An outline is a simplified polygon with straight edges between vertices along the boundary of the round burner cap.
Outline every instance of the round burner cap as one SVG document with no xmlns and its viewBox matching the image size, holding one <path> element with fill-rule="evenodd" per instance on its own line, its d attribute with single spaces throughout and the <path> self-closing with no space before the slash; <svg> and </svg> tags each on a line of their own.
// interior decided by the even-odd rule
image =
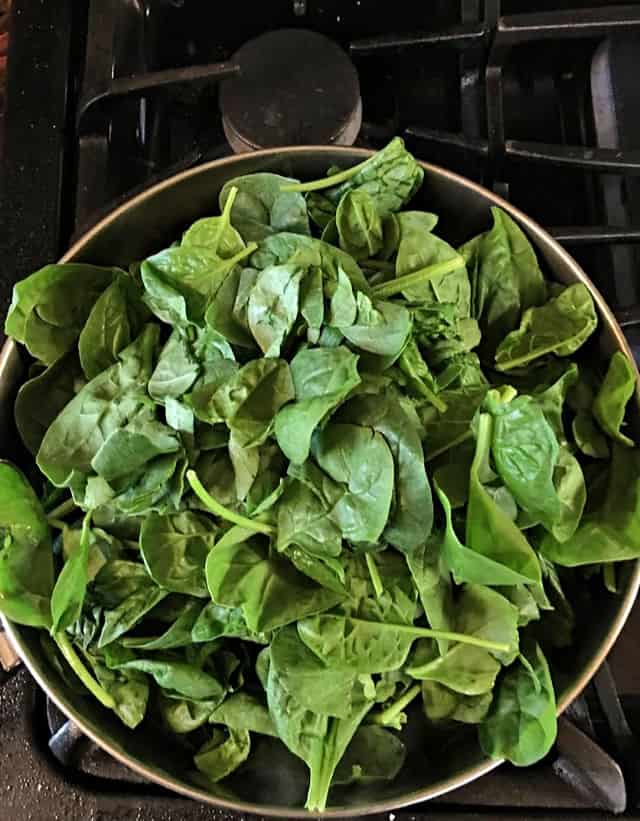
<svg viewBox="0 0 640 821">
<path fill-rule="evenodd" d="M 237 151 L 296 144 L 352 144 L 357 136 L 361 122 L 361 105 L 359 80 L 355 67 L 347 55 L 335 42 L 316 32 L 300 29 L 283 29 L 266 33 L 244 44 L 231 59 L 241 66 L 241 73 L 223 83 L 221 90 L 221 105 L 225 132 L 232 147 Z"/>
</svg>

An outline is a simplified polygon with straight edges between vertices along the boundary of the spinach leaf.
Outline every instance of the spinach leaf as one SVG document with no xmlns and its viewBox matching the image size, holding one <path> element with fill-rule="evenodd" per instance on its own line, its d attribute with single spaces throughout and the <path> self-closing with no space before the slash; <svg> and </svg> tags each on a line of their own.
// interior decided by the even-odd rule
<svg viewBox="0 0 640 821">
<path fill-rule="evenodd" d="M 301 193 L 282 191 L 284 185 L 297 183 L 297 180 L 266 172 L 259 172 L 234 178 L 225 183 L 220 192 L 219 201 L 220 207 L 223 211 L 232 190 L 237 189 L 231 212 L 231 223 L 246 242 L 253 240 L 259 241 L 271 235 L 283 232 L 291 232 L 309 235 L 310 231 L 305 200 Z"/>
<path fill-rule="evenodd" d="M 282 408 L 275 417 L 274 431 L 279 445 L 284 454 L 295 464 L 302 464 L 308 457 L 312 433 L 344 399 L 360 381 L 357 368 L 358 356 L 342 346 L 331 349 L 318 348 L 300 350 L 290 363 L 291 375 L 295 392 L 295 401 Z"/>
<path fill-rule="evenodd" d="M 526 583 L 532 581 L 528 576 L 482 553 L 465 546 L 459 539 L 455 531 L 452 518 L 451 505 L 445 492 L 436 483 L 436 491 L 445 512 L 446 526 L 442 542 L 441 552 L 443 561 L 451 572 L 456 583 L 470 582 L 475 584 L 494 585 L 508 585 Z"/>
<path fill-rule="evenodd" d="M 181 245 L 206 247 L 216 253 L 221 259 L 228 259 L 241 252 L 245 244 L 240 234 L 231 224 L 231 210 L 234 204 L 238 191 L 231 188 L 227 196 L 220 216 L 206 217 L 198 220 L 191 225 L 182 236 Z"/>
<path fill-rule="evenodd" d="M 294 264 L 311 269 L 321 270 L 324 282 L 337 283 L 339 270 L 343 270 L 356 290 L 365 292 L 369 290 L 368 283 L 356 261 L 341 249 L 320 240 L 300 234 L 283 231 L 263 240 L 251 257 L 251 265 L 260 270 L 273 265 Z"/>
<path fill-rule="evenodd" d="M 69 352 L 52 364 L 44 371 L 26 382 L 20 387 L 15 401 L 14 410 L 15 422 L 22 440 L 30 452 L 35 456 L 47 430 L 58 415 L 71 400 L 83 384 L 81 369 L 76 352 Z"/>
<path fill-rule="evenodd" d="M 266 357 L 279 357 L 282 346 L 297 317 L 299 309 L 299 294 L 300 282 L 305 270 L 291 264 L 268 266 L 259 273 L 249 296 L 247 312 L 248 323 L 252 334 Z"/>
<path fill-rule="evenodd" d="M 287 487 L 277 509 L 277 549 L 286 554 L 289 546 L 296 545 L 308 554 L 322 558 L 339 555 L 342 547 L 342 532 L 339 524 L 333 514 L 333 509 L 323 500 L 319 494 L 301 482 L 294 480 Z M 297 557 L 303 561 L 302 556 Z"/>
<path fill-rule="evenodd" d="M 182 444 L 170 428 L 154 420 L 138 418 L 125 427 L 116 429 L 107 436 L 91 461 L 91 468 L 108 483 L 138 471 L 156 457 L 177 452 Z"/>
<path fill-rule="evenodd" d="M 450 577 L 442 555 L 442 548 L 438 535 L 433 534 L 430 538 L 419 550 L 413 551 L 407 557 L 407 563 L 410 571 L 429 625 L 434 629 L 440 631 L 453 631 L 455 621 L 453 591 Z M 447 639 L 437 639 L 437 644 L 442 654 L 446 653 L 449 643 Z"/>
<path fill-rule="evenodd" d="M 219 703 L 224 699 L 225 691 L 219 680 L 210 673 L 193 664 L 184 661 L 143 658 L 135 658 L 115 664 L 115 670 L 135 670 L 151 676 L 159 686 L 171 696 L 175 695 L 185 697 L 194 701 L 205 701 Z"/>
<path fill-rule="evenodd" d="M 578 566 L 595 563 L 625 560 L 640 557 L 640 472 L 639 451 L 614 443 L 606 493 L 604 501 L 585 513 L 579 526 L 572 536 L 563 541 L 557 537 L 565 534 L 547 534 L 541 543 L 540 550 L 544 557 L 562 566 Z"/>
<path fill-rule="evenodd" d="M 250 733 L 246 730 L 238 731 L 229 727 L 227 734 L 218 728 L 214 728 L 211 739 L 202 746 L 194 756 L 194 762 L 198 770 L 203 773 L 213 782 L 217 782 L 226 777 L 236 769 L 248 758 L 250 751 Z"/>
<path fill-rule="evenodd" d="M 253 540 L 239 544 L 219 545 L 210 552 L 206 564 L 206 580 L 213 602 L 226 607 L 240 607 L 250 631 L 260 632 L 275 629 L 310 614 L 328 609 L 340 601 L 340 595 L 315 584 L 294 569 L 287 560 L 269 553 L 258 541 Z"/>
<path fill-rule="evenodd" d="M 434 681 L 456 692 L 471 696 L 477 696 L 491 691 L 501 667 L 500 663 L 486 650 L 478 647 L 467 647 L 457 643 L 442 656 L 435 652 L 431 659 L 418 665 L 410 663 L 406 669 L 407 673 L 415 679 Z"/>
<path fill-rule="evenodd" d="M 503 664 L 508 665 L 517 657 L 519 646 L 518 624 L 519 616 L 518 610 L 508 599 L 489 587 L 475 584 L 465 584 L 456 601 L 456 617 L 455 626 L 458 633 L 467 637 L 482 640 L 478 646 L 482 646 L 482 642 L 491 642 L 501 644 L 504 650 L 496 650 L 489 646 L 485 648 Z"/>
<path fill-rule="evenodd" d="M 566 541 L 572 537 L 579 525 L 586 502 L 587 492 L 584 476 L 580 464 L 573 454 L 564 445 L 559 451 L 553 477 L 555 487 L 560 503 L 560 513 L 551 529 L 553 536 L 560 542 Z"/>
<path fill-rule="evenodd" d="M 390 781 L 396 777 L 404 765 L 407 751 L 402 740 L 385 728 L 373 725 L 366 725 L 358 728 L 340 761 L 333 776 L 332 785 L 344 785 L 354 783 L 367 784 L 382 780 Z"/>
<path fill-rule="evenodd" d="M 35 358 L 41 360 L 46 365 L 52 365 L 75 344 L 96 300 L 109 285 L 114 277 L 121 272 L 117 269 L 77 263 L 47 265 L 15 285 L 11 302 L 5 322 L 5 333 L 24 345 Z"/>
<path fill-rule="evenodd" d="M 187 599 L 177 617 L 161 635 L 154 637 L 144 636 L 126 637 L 121 640 L 122 645 L 128 648 L 145 651 L 173 649 L 190 645 L 194 640 L 192 636 L 192 631 L 203 609 L 202 602 L 191 599 Z M 157 615 L 157 609 L 151 615 Z M 164 599 L 165 603 L 169 599 Z"/>
<path fill-rule="evenodd" d="M 587 456 L 598 459 L 609 459 L 610 452 L 605 435 L 600 430 L 591 412 L 583 411 L 579 411 L 575 416 L 572 422 L 572 432 L 575 443 L 580 451 Z"/>
<path fill-rule="evenodd" d="M 167 596 L 168 591 L 160 589 L 147 574 L 143 566 L 136 563 L 119 560 L 113 560 L 105 565 L 96 578 L 91 598 L 104 606 L 104 623 L 98 642 L 99 649 L 105 647 L 130 630 L 150 611 Z"/>
<path fill-rule="evenodd" d="M 87 379 L 92 379 L 117 361 L 119 352 L 127 347 L 138 335 L 149 318 L 149 313 L 142 301 L 140 289 L 130 277 L 123 274 L 118 274 L 93 305 L 78 340 L 78 350 L 82 368 Z"/>
<path fill-rule="evenodd" d="M 466 255 L 462 248 L 460 253 L 469 257 L 474 272 L 472 278 L 472 314 L 479 322 L 482 332 L 482 349 L 488 354 L 492 354 L 505 334 L 515 329 L 523 311 L 542 304 L 546 298 L 546 286 L 533 249 L 526 236 L 517 224 L 502 209 L 491 207 L 494 222 L 492 229 L 469 243 Z"/>
<path fill-rule="evenodd" d="M 626 407 L 636 388 L 636 370 L 625 355 L 617 350 L 612 356 L 605 376 L 593 403 L 593 415 L 604 432 L 613 439 L 620 443 L 629 447 L 635 446 L 633 440 L 621 432 Z"/>
<path fill-rule="evenodd" d="M 410 199 L 422 183 L 424 172 L 409 152 L 405 149 L 403 140 L 396 136 L 386 147 L 358 165 L 314 181 L 291 186 L 292 190 L 310 192 L 307 202 L 312 219 L 322 228 L 330 221 L 343 197 L 349 191 L 363 191 L 370 195 L 381 217 L 398 210 Z"/>
<path fill-rule="evenodd" d="M 483 413 L 479 415 L 476 450 L 470 473 L 469 496 L 467 512 L 465 541 L 469 548 L 515 572 L 519 577 L 533 583 L 541 581 L 540 565 L 536 555 L 524 535 L 494 500 L 482 482 L 480 474 L 482 467 L 488 460 L 490 443 L 493 435 L 493 420 L 489 414 Z"/>
<path fill-rule="evenodd" d="M 524 366 L 548 354 L 565 357 L 575 353 L 594 331 L 597 325 L 597 318 L 592 298 L 586 286 L 580 282 L 566 288 L 557 296 L 552 298 L 542 306 L 529 308 L 523 315 L 518 329 L 510 332 L 498 345 L 495 355 L 496 368 L 501 371 L 507 371 Z"/>
<path fill-rule="evenodd" d="M 536 762 L 545 756 L 555 741 L 557 729 L 555 696 L 547 662 L 539 646 L 534 643 L 524 649 L 519 662 L 506 673 L 499 685 L 498 691 L 488 715 L 479 728 L 479 739 L 485 753 L 494 758 L 505 758 L 517 766 L 526 766 Z"/>
<path fill-rule="evenodd" d="M 332 516 L 341 529 L 344 538 L 352 542 L 376 542 L 383 532 L 389 515 L 394 485 L 394 467 L 392 454 L 383 437 L 369 428 L 352 425 L 332 423 L 319 432 L 312 446 L 313 455 L 318 464 L 332 479 L 343 487 L 344 491 L 332 509 Z"/>
<path fill-rule="evenodd" d="M 209 722 L 215 724 L 222 724 L 237 732 L 246 731 L 255 732 L 265 735 L 277 737 L 276 731 L 266 706 L 262 701 L 255 696 L 247 692 L 240 692 L 229 695 L 209 716 Z"/>
<path fill-rule="evenodd" d="M 151 397 L 157 401 L 163 401 L 168 397 L 179 398 L 190 389 L 200 373 L 200 367 L 185 334 L 178 329 L 174 329 L 162 349 L 159 357 L 148 383 L 148 390 Z"/>
<path fill-rule="evenodd" d="M 7 462 L 0 462 L 0 536 L 3 544 L 0 550 L 0 612 L 17 623 L 31 626 L 48 628 L 51 623 L 50 598 L 54 584 L 54 576 L 50 532 L 46 517 L 36 494 L 21 472 Z"/>
<path fill-rule="evenodd" d="M 241 609 L 220 606 L 210 601 L 200 612 L 191 630 L 191 638 L 194 643 L 209 642 L 219 638 L 236 638 L 262 644 L 268 644 L 270 640 L 270 634 L 266 632 L 256 632 L 249 629 L 246 622 Z"/>
<path fill-rule="evenodd" d="M 100 686 L 113 698 L 113 710 L 128 728 L 135 729 L 144 719 L 148 703 L 150 691 L 149 684 L 144 675 L 136 671 L 112 670 L 105 664 L 105 658 L 88 651 L 85 655 Z"/>
<path fill-rule="evenodd" d="M 340 200 L 336 212 L 335 222 L 339 238 L 340 247 L 355 259 L 360 260 L 375 256 L 382 249 L 383 239 L 382 221 L 376 207 L 376 201 L 366 191 L 357 189 L 346 192 Z"/>
<path fill-rule="evenodd" d="M 284 360 L 268 358 L 264 358 L 251 361 L 238 370 L 229 381 L 224 384 L 212 395 L 208 404 L 208 422 L 213 423 L 223 420 L 236 435 L 238 442 L 244 446 L 253 446 L 261 444 L 266 438 L 271 430 L 274 416 L 283 405 L 294 398 L 294 389 L 288 364 Z"/>
<path fill-rule="evenodd" d="M 491 450 L 498 474 L 519 505 L 534 519 L 542 522 L 549 531 L 560 517 L 560 501 L 553 483 L 554 469 L 558 459 L 559 447 L 554 431 L 546 420 L 542 408 L 529 397 L 518 397 L 508 402 L 502 402 L 492 390 L 487 396 L 484 407 L 490 412 L 493 418 Z"/>
<path fill-rule="evenodd" d="M 295 625 L 290 625 L 278 631 L 270 647 L 270 662 L 282 686 L 296 701 L 300 706 L 313 712 L 343 718 L 347 718 L 352 708 L 351 699 L 355 681 L 355 674 L 348 671 L 338 671 L 322 662 L 301 640 Z"/>
<path fill-rule="evenodd" d="M 444 390 L 440 392 L 439 398 L 446 407 L 446 411 L 442 413 L 435 408 L 430 402 L 419 406 L 418 410 L 424 430 L 423 441 L 425 452 L 425 458 L 429 462 L 472 436 L 471 423 L 487 392 L 488 386 L 481 386 L 456 390 Z"/>
<path fill-rule="evenodd" d="M 458 253 L 446 242 L 430 232 L 420 232 L 415 230 L 415 219 L 407 225 L 401 220 L 401 235 L 396 262 L 396 278 L 427 269 L 437 264 L 459 259 Z M 460 259 L 460 265 L 451 270 L 428 278 L 421 284 L 405 288 L 402 292 L 407 300 L 424 303 L 446 303 L 456 306 L 456 314 L 461 317 L 469 317 L 471 296 L 469 280 L 464 262 Z"/>
<path fill-rule="evenodd" d="M 382 538 L 408 555 L 424 543 L 430 534 L 433 523 L 433 507 L 430 488 L 424 465 L 424 456 L 418 432 L 410 417 L 390 394 L 386 398 L 366 396 L 355 398 L 345 406 L 342 417 L 347 421 L 370 427 L 382 435 L 390 450 L 394 461 L 394 502 L 388 522 Z"/>
<path fill-rule="evenodd" d="M 56 418 L 47 431 L 38 452 L 37 463 L 41 471 L 58 487 L 68 482 L 73 472 L 90 473 L 91 462 L 110 434 L 119 429 L 138 415 L 146 414 L 144 399 L 147 383 L 151 374 L 158 338 L 158 326 L 149 324 L 132 344 L 119 354 L 118 361 L 93 379 L 75 396 Z"/>
<path fill-rule="evenodd" d="M 306 809 L 324 811 L 333 774 L 349 743 L 365 715 L 371 708 L 374 702 L 365 698 L 361 686 L 357 685 L 352 701 L 352 708 L 347 718 L 338 718 L 314 713 L 304 708 L 284 688 L 272 664 L 269 663 L 267 681 L 267 699 L 270 713 L 279 736 L 291 752 L 305 761 L 310 771 L 310 779 Z"/>
<path fill-rule="evenodd" d="M 579 377 L 579 372 L 575 362 L 571 364 L 555 381 L 532 394 L 536 402 L 541 408 L 558 441 L 561 445 L 567 441 L 564 428 L 563 417 L 564 404 L 569 392 L 578 381 Z"/>
<path fill-rule="evenodd" d="M 421 687 L 425 716 L 431 721 L 455 720 L 462 723 L 477 724 L 483 720 L 489 710 L 494 694 L 490 692 L 475 696 L 469 696 L 458 693 L 445 686 L 434 681 L 426 680 L 421 682 Z"/>
<path fill-rule="evenodd" d="M 83 521 L 81 539 L 76 549 L 67 559 L 57 579 L 51 595 L 51 632 L 54 634 L 65 630 L 80 617 L 83 605 L 88 581 L 88 569 L 90 542 L 90 532 L 91 514 L 89 511 Z"/>
<path fill-rule="evenodd" d="M 353 346 L 367 352 L 386 358 L 389 365 L 400 355 L 407 342 L 411 329 L 411 315 L 403 306 L 387 301 L 372 301 L 362 292 L 357 293 L 357 315 L 352 325 L 340 326 L 339 330 Z"/>
<path fill-rule="evenodd" d="M 162 516 L 151 512 L 144 520 L 140 536 L 140 552 L 148 573 L 159 586 L 167 590 L 199 597 L 207 597 L 208 593 L 204 571 L 206 559 L 214 544 L 216 533 L 216 529 L 210 520 L 198 514 L 186 511 L 170 516 Z"/>
</svg>

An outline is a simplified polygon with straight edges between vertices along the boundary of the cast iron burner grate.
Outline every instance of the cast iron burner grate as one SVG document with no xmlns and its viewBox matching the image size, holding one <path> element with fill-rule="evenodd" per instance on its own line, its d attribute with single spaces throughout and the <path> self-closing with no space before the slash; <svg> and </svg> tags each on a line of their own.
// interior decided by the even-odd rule
<svg viewBox="0 0 640 821">
<path fill-rule="evenodd" d="M 231 153 L 228 136 L 236 131 L 245 147 L 288 141 L 345 141 L 376 148 L 399 132 L 418 157 L 456 169 L 507 196 L 546 227 L 576 255 L 616 310 L 638 355 L 640 232 L 640 6 L 588 1 L 436 0 L 427 5 L 408 0 L 394 0 L 393 7 L 368 0 L 237 2 L 226 7 L 224 21 L 215 5 L 186 0 L 89 0 L 85 2 L 13 0 L 0 216 L 3 268 L 0 277 L 0 313 L 5 311 L 14 281 L 59 255 L 72 236 L 133 191 L 190 166 Z M 447 816 L 451 819 L 602 818 L 597 806 L 620 811 L 626 800 L 628 817 L 638 817 L 640 680 L 637 669 L 640 610 L 637 606 L 612 655 L 613 678 L 606 666 L 563 723 L 559 745 L 548 761 L 526 772 L 505 767 L 427 807 L 394 813 L 400 819 Z M 138 780 L 77 733 L 47 701 L 23 669 L 0 688 L 0 765 L 3 815 L 16 821 L 64 818 L 137 819 L 229 819 L 231 815 L 193 803 Z M 321 100 L 327 120 L 324 133 L 302 109 L 267 135 L 250 95 L 237 107 L 253 54 L 292 27 L 299 38 L 315 38 L 317 60 L 337 93 Z M 308 78 L 298 65 L 287 81 L 304 84 Z M 265 96 L 273 80 L 264 74 Z"/>
</svg>

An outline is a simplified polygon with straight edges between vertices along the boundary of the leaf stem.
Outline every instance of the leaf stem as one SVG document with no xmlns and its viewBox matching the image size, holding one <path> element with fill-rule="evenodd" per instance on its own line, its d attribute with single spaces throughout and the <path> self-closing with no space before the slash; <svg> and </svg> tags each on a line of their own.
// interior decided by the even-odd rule
<svg viewBox="0 0 640 821">
<path fill-rule="evenodd" d="M 392 280 L 373 287 L 372 292 L 375 297 L 384 298 L 395 295 L 408 288 L 422 284 L 434 278 L 456 270 L 465 264 L 462 256 L 457 256 L 451 259 L 440 262 L 427 266 L 409 274 L 404 275 Z"/>
<path fill-rule="evenodd" d="M 265 534 L 270 535 L 275 532 L 275 528 L 267 524 L 255 521 L 234 512 L 221 504 L 208 493 L 193 470 L 187 470 L 186 477 L 193 491 L 208 509 L 215 515 L 230 522 L 248 530 Z"/>
<path fill-rule="evenodd" d="M 225 203 L 216 235 L 213 249 L 217 254 L 219 245 L 227 225 L 230 225 L 231 210 L 233 206 L 238 190 L 237 186 L 233 186 L 230 190 Z"/>
<path fill-rule="evenodd" d="M 89 672 L 77 654 L 68 638 L 64 632 L 59 632 L 53 637 L 62 654 L 74 672 L 85 686 L 99 702 L 109 709 L 115 708 L 115 702 L 111 695 L 104 690 L 93 677 Z"/>
<path fill-rule="evenodd" d="M 251 255 L 258 247 L 256 242 L 250 242 L 246 247 L 233 256 L 229 258 L 224 260 L 225 265 L 228 266 L 229 270 L 236 264 L 247 257 Z"/>
<path fill-rule="evenodd" d="M 65 522 L 58 519 L 54 518 L 47 517 L 47 522 L 50 526 L 60 530 L 62 530 L 67 526 Z"/>
<path fill-rule="evenodd" d="M 76 504 L 73 498 L 69 498 L 50 511 L 47 515 L 47 519 L 58 519 L 65 516 L 76 508 Z"/>
<path fill-rule="evenodd" d="M 371 157 L 366 160 L 356 165 L 330 176 L 303 183 L 292 183 L 286 184 L 280 187 L 281 192 L 309 192 L 332 187 L 348 180 L 356 174 L 371 161 L 375 157 Z"/>
<path fill-rule="evenodd" d="M 367 566 L 376 597 L 380 598 L 385 590 L 375 561 L 371 553 L 367 552 L 365 556 Z"/>
<path fill-rule="evenodd" d="M 395 270 L 395 266 L 393 262 L 389 261 L 373 259 L 367 259 L 359 263 L 361 267 L 375 270 L 379 270 L 385 272 L 392 272 Z"/>
<path fill-rule="evenodd" d="M 455 632 L 436 630 L 429 628 L 418 627 L 410 624 L 400 624 L 384 622 L 380 622 L 357 618 L 349 617 L 349 621 L 355 624 L 375 625 L 380 631 L 389 630 L 412 635 L 416 637 L 423 637 L 447 640 L 472 645 L 499 652 L 506 652 L 511 648 L 508 644 L 482 639 L 478 637 Z"/>
<path fill-rule="evenodd" d="M 381 711 L 370 716 L 368 720 L 372 723 L 384 726 L 393 724 L 399 713 L 403 711 L 420 692 L 422 685 L 416 684 L 411 687 L 399 698 L 388 707 Z"/>
</svg>

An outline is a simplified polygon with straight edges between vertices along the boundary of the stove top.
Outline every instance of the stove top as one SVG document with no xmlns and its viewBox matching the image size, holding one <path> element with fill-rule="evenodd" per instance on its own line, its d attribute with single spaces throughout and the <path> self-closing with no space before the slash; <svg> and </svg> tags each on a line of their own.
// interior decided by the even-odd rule
<svg viewBox="0 0 640 821">
<path fill-rule="evenodd" d="M 216 5 L 192 0 L 88 0 L 84 2 L 13 0 L 0 201 L 2 268 L 0 272 L 0 313 L 5 313 L 14 281 L 60 254 L 72 239 L 131 193 L 187 167 L 237 151 L 274 144 L 331 141 L 377 148 L 399 133 L 419 158 L 447 166 L 494 189 L 543 224 L 577 257 L 616 312 L 635 351 L 640 356 L 640 146 L 640 6 L 580 0 L 525 2 L 518 0 L 435 0 L 428 4 L 396 0 L 392 7 L 369 0 L 276 0 L 260 4 L 232 3 L 221 17 Z M 383 816 L 387 819 L 565 818 L 600 819 L 613 810 L 640 819 L 640 609 L 637 605 L 607 664 L 563 720 L 557 748 L 547 761 L 526 771 L 505 767 L 435 802 Z M 84 738 L 52 706 L 22 668 L 0 679 L 0 806 L 12 821 L 51 819 L 229 819 L 238 817 L 190 802 L 139 780 Z M 303 94 L 313 79 L 314 100 Z"/>
</svg>

